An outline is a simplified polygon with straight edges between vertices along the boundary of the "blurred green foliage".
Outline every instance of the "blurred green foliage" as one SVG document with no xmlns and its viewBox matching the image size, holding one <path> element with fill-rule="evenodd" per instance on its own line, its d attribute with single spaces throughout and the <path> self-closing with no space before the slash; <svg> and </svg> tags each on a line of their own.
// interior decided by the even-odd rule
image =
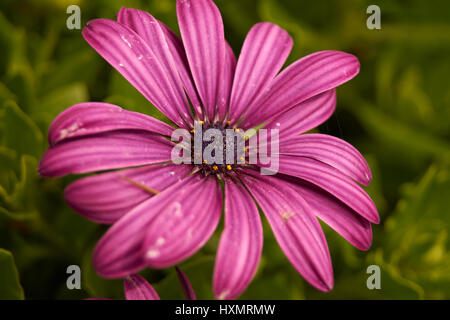
<svg viewBox="0 0 450 320">
<path fill-rule="evenodd" d="M 324 225 L 332 256 L 337 284 L 331 293 L 321 293 L 309 286 L 293 269 L 280 251 L 269 228 L 265 224 L 265 241 L 263 257 L 256 277 L 242 298 L 259 299 L 373 299 L 450 299 L 450 171 L 450 58 L 450 2 L 443 0 L 429 2 L 418 0 L 367 1 L 363 0 L 337 1 L 261 0 L 216 0 L 224 17 L 227 38 L 237 54 L 250 26 L 259 21 L 271 21 L 287 29 L 294 38 L 295 44 L 289 63 L 313 51 L 329 49 L 351 52 L 360 58 L 361 71 L 357 78 L 338 89 L 338 108 L 332 118 L 318 129 L 322 132 L 340 137 L 356 146 L 367 158 L 373 170 L 374 180 L 368 191 L 375 201 L 382 217 L 381 225 L 374 227 L 374 243 L 369 252 L 359 252 Z M 59 179 L 41 179 L 36 172 L 37 164 L 47 144 L 45 140 L 50 122 L 60 112 L 73 104 L 85 101 L 107 101 L 163 119 L 162 115 L 87 45 L 79 30 L 66 29 L 66 7 L 71 4 L 80 4 L 83 24 L 94 17 L 113 18 L 122 6 L 140 8 L 150 12 L 176 30 L 175 2 L 171 0 L 126 1 L 112 0 L 87 1 L 79 0 L 1 0 L 0 8 L 0 249 L 0 284 L 0 299 L 78 299 L 93 296 L 123 298 L 122 281 L 99 279 L 91 265 L 92 248 L 106 229 L 80 217 L 63 202 L 63 189 L 74 177 Z M 218 230 L 203 250 L 181 265 L 190 278 L 199 298 L 212 298 L 211 277 L 219 235 Z M 146 270 L 141 273 L 155 285 L 162 298 L 181 298 L 181 291 L 173 269 L 163 270 Z M 83 290 L 68 291 L 66 287 L 66 267 L 75 263 L 82 267 Z M 366 29 L 366 9 L 371 3 L 381 6 L 382 30 Z M 374 263 L 382 269 L 381 290 L 368 290 L 366 268 Z"/>
</svg>

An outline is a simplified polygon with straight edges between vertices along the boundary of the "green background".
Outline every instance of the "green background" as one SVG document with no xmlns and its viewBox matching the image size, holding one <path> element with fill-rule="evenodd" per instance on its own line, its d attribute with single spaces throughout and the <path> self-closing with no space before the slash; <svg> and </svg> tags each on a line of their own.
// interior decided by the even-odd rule
<svg viewBox="0 0 450 320">
<path fill-rule="evenodd" d="M 249 28 L 258 21 L 271 21 L 288 30 L 296 42 L 288 63 L 315 51 L 327 49 L 341 50 L 355 54 L 361 61 L 361 72 L 356 78 L 338 89 L 337 111 L 318 131 L 342 138 L 361 150 L 373 170 L 373 183 L 367 189 L 377 205 L 381 216 L 381 224 L 374 227 L 374 244 L 367 253 L 356 250 L 329 228 L 324 226 L 333 260 L 336 286 L 331 293 L 322 293 L 309 286 L 286 260 L 266 224 L 263 257 L 256 277 L 242 298 L 261 299 L 439 299 L 450 298 L 450 254 L 449 250 L 450 200 L 450 58 L 450 1 L 397 0 L 381 1 L 217 0 L 224 18 L 227 38 L 237 54 Z M 106 228 L 87 221 L 69 208 L 63 200 L 63 188 L 77 177 L 42 179 L 36 173 L 37 164 L 47 145 L 46 137 L 49 124 L 56 115 L 73 104 L 88 101 L 106 101 L 157 117 L 162 116 L 84 41 L 79 30 L 68 30 L 66 9 L 69 4 L 80 4 L 83 25 L 92 18 L 113 18 L 122 5 L 145 9 L 176 30 L 175 0 L 139 1 L 102 0 L 98 1 L 67 0 L 2 0 L 0 6 L 0 249 L 0 299 L 80 299 L 95 296 L 122 299 L 123 295 L 122 280 L 105 280 L 98 277 L 91 266 L 92 249 Z M 215 252 L 220 234 L 219 230 L 201 251 L 180 265 L 191 279 L 198 298 L 212 298 L 211 280 Z M 142 274 L 153 284 L 164 299 L 181 298 L 181 290 L 172 269 L 162 270 L 145 270 Z M 82 290 L 67 290 L 66 285 L 66 268 L 73 263 L 82 267 Z M 366 9 L 371 3 L 381 6 L 382 30 L 368 30 Z M 367 267 L 373 264 L 381 266 L 381 290 L 367 290 Z"/>
</svg>

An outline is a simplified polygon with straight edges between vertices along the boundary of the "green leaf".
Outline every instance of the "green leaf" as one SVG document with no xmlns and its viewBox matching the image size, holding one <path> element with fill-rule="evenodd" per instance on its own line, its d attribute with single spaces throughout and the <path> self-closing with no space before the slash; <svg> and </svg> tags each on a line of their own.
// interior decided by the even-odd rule
<svg viewBox="0 0 450 320">
<path fill-rule="evenodd" d="M 4 83 L 0 82 L 0 105 L 3 105 L 4 102 L 8 100 L 16 100 L 16 96 L 12 93 Z"/>
<path fill-rule="evenodd" d="M 5 197 L 8 193 L 12 192 L 13 188 L 17 182 L 17 176 L 16 172 L 17 162 L 17 156 L 16 152 L 7 148 L 0 146 L 0 198 Z"/>
<path fill-rule="evenodd" d="M 416 130 L 408 125 L 401 122 L 393 118 L 381 111 L 375 106 L 363 100 L 353 96 L 347 105 L 357 105 L 357 108 L 349 108 L 355 114 L 368 131 L 373 135 L 373 137 L 379 140 L 384 144 L 388 144 L 402 149 L 410 155 L 415 154 L 419 156 L 430 156 L 436 159 L 442 159 L 450 164 L 450 144 L 444 140 L 429 134 L 428 132 Z"/>
<path fill-rule="evenodd" d="M 387 207 L 387 202 L 384 196 L 382 190 L 382 176 L 383 172 L 382 172 L 375 156 L 371 154 L 367 155 L 364 154 L 364 157 L 368 163 L 372 173 L 373 178 L 369 186 L 365 188 L 366 191 L 372 199 L 376 205 L 378 212 L 383 220 L 383 215 Z"/>
<path fill-rule="evenodd" d="M 450 243 L 448 231 L 450 226 L 450 213 L 448 209 L 448 201 L 450 194 L 450 171 L 448 166 L 441 166 L 433 165 L 427 172 L 420 182 L 416 185 L 406 185 L 403 189 L 404 198 L 400 200 L 394 213 L 386 222 L 386 238 L 384 246 L 384 259 L 402 273 L 402 276 L 423 286 L 426 290 L 428 298 L 450 298 L 447 289 L 450 285 Z"/>
<path fill-rule="evenodd" d="M 0 205 L 5 206 L 0 208 L 0 213 L 4 214 L 8 217 L 13 219 L 20 220 L 31 219 L 37 216 L 38 213 L 35 207 L 38 188 L 37 187 L 37 160 L 33 157 L 27 155 L 23 155 L 20 159 L 20 179 L 16 178 L 13 168 L 5 171 L 10 173 L 11 179 L 14 183 L 10 193 L 0 186 Z"/>
<path fill-rule="evenodd" d="M 11 53 L 11 48 L 13 31 L 13 27 L 6 18 L 3 14 L 3 12 L 0 12 L 0 46 L 2 49 L 2 59 L 0 59 L 0 74 L 4 74 L 10 61 Z"/>
<path fill-rule="evenodd" d="M 27 155 L 23 155 L 20 160 L 21 168 L 21 174 L 20 179 L 16 185 L 13 193 L 11 199 L 11 203 L 18 206 L 25 208 L 31 208 L 30 204 L 33 204 L 38 190 L 36 182 L 37 178 L 37 162 L 36 158 Z"/>
<path fill-rule="evenodd" d="M 382 260 L 382 250 L 379 250 L 368 259 L 366 263 L 360 264 L 358 272 L 348 273 L 335 278 L 335 285 L 332 291 L 327 293 L 320 292 L 314 289 L 308 291 L 307 295 L 308 299 L 366 299 L 375 300 L 398 299 L 413 299 L 415 300 L 424 298 L 424 291 L 422 287 L 416 283 L 404 277 L 398 268 Z M 380 289 L 369 289 L 367 285 L 367 280 L 373 274 L 366 272 L 368 265 L 375 265 L 380 267 Z"/>
<path fill-rule="evenodd" d="M 80 87 L 80 83 L 87 83 L 90 85 L 95 85 L 96 81 L 96 74 L 99 69 L 100 65 L 97 60 L 98 58 L 93 50 L 87 48 L 83 50 L 74 50 L 74 52 L 66 55 L 64 59 L 52 65 L 46 70 L 47 75 L 43 77 L 43 82 L 40 88 L 40 90 L 47 95 L 53 91 L 61 91 L 61 88 L 69 87 L 71 85 L 76 84 Z M 87 96 L 87 89 L 84 89 L 85 93 Z M 70 91 L 70 89 L 66 89 L 66 91 Z M 83 73 L 78 71 L 83 70 Z M 61 108 L 65 106 L 58 106 Z"/>
<path fill-rule="evenodd" d="M 214 263 L 214 257 L 210 256 L 203 256 L 192 261 L 188 261 L 187 263 L 180 265 L 180 269 L 186 274 L 190 281 L 197 298 L 198 299 L 214 299 L 212 288 L 212 275 Z M 170 274 L 164 279 L 157 284 L 154 285 L 155 289 L 158 293 L 161 299 L 179 299 L 183 300 L 184 298 L 180 284 L 174 268 L 171 268 Z"/>
<path fill-rule="evenodd" d="M 85 84 L 81 82 L 73 83 L 66 86 L 53 90 L 47 95 L 41 98 L 37 108 L 32 111 L 31 115 L 45 130 L 58 114 L 70 107 L 76 104 L 89 101 L 89 95 L 88 90 Z"/>
<path fill-rule="evenodd" d="M 24 293 L 19 280 L 19 275 L 17 270 L 15 264 L 12 254 L 8 251 L 0 248 L 0 300 L 24 300 Z"/>
<path fill-rule="evenodd" d="M 26 154 L 38 157 L 43 153 L 43 144 L 44 140 L 41 132 L 34 122 L 19 108 L 15 102 L 8 101 L 0 109 L 0 118 L 1 144 L 5 147 L 15 151 L 19 154 Z"/>
<path fill-rule="evenodd" d="M 249 286 L 241 296 L 240 299 L 261 299 L 265 300 L 276 299 L 305 299 L 304 290 L 305 280 L 291 267 L 286 259 L 286 264 L 280 268 L 260 268 L 255 277 L 251 282 Z M 264 258 L 269 259 L 269 256 Z"/>
</svg>

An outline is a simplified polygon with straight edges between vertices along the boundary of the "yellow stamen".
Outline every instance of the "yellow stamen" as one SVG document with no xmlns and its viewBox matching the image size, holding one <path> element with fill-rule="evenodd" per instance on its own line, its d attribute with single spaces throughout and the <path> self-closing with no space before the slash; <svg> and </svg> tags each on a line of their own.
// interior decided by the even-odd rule
<svg viewBox="0 0 450 320">
<path fill-rule="evenodd" d="M 231 165 L 227 165 L 226 169 L 227 167 L 227 170 L 231 171 L 232 169 Z"/>
<path fill-rule="evenodd" d="M 227 125 L 231 125 L 231 122 L 229 121 L 227 121 Z"/>
<path fill-rule="evenodd" d="M 203 125 L 205 122 L 204 121 L 200 121 L 201 124 Z"/>
<path fill-rule="evenodd" d="M 247 152 L 248 149 L 244 147 L 243 151 L 244 149 L 244 152 Z"/>
<path fill-rule="evenodd" d="M 236 132 L 238 133 L 240 130 L 241 129 L 236 128 L 235 131 Z"/>
<path fill-rule="evenodd" d="M 206 164 L 207 164 L 207 160 L 203 160 L 203 163 Z"/>
<path fill-rule="evenodd" d="M 195 130 L 193 129 L 189 132 L 194 133 L 195 133 Z"/>
<path fill-rule="evenodd" d="M 212 167 L 214 171 L 217 171 L 218 170 L 218 166 L 216 165 L 215 165 Z"/>
</svg>

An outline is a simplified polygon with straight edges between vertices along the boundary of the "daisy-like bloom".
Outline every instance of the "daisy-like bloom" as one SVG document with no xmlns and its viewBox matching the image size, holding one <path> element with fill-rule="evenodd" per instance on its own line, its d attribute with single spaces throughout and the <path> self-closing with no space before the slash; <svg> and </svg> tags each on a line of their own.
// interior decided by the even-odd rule
<svg viewBox="0 0 450 320">
<path fill-rule="evenodd" d="M 333 286 L 333 272 L 328 246 L 318 219 L 326 223 L 357 248 L 367 251 L 372 241 L 371 223 L 379 223 L 379 217 L 375 205 L 359 184 L 368 185 L 371 179 L 371 172 L 364 158 L 354 147 L 339 139 L 324 134 L 301 134 L 325 122 L 334 111 L 336 103 L 336 87 L 353 78 L 359 71 L 359 61 L 352 55 L 337 51 L 322 51 L 306 56 L 281 71 L 294 43 L 286 31 L 271 23 L 258 23 L 249 31 L 237 61 L 225 39 L 222 19 L 219 11 L 212 0 L 177 0 L 177 11 L 181 39 L 165 25 L 146 12 L 124 8 L 118 13 L 117 21 L 102 19 L 90 21 L 82 33 L 87 42 L 155 106 L 173 122 L 172 126 L 145 115 L 127 111 L 108 103 L 84 103 L 69 108 L 56 118 L 49 128 L 49 148 L 41 160 L 39 171 L 42 176 L 49 177 L 109 171 L 80 179 L 67 187 L 65 197 L 70 206 L 90 220 L 112 226 L 99 242 L 94 252 L 93 263 L 99 275 L 111 278 L 128 276 L 146 267 L 163 268 L 177 264 L 197 252 L 213 234 L 219 222 L 223 205 L 225 224 L 218 248 L 213 280 L 213 289 L 216 297 L 222 299 L 236 298 L 245 290 L 257 270 L 263 246 L 263 232 L 257 202 L 264 213 L 282 250 L 295 269 L 312 285 L 322 291 L 329 291 Z M 221 166 L 213 163 L 177 165 L 170 161 L 174 143 L 168 138 L 176 128 L 193 129 L 195 120 L 201 122 L 204 128 L 241 128 L 242 132 L 263 124 L 264 129 L 279 129 L 279 169 L 277 175 L 261 176 L 258 165 L 240 164 Z"/>
<path fill-rule="evenodd" d="M 124 291 L 126 300 L 160 300 L 159 296 L 152 286 L 141 276 L 136 274 L 128 276 L 124 278 Z M 177 267 L 176 269 L 178 278 L 180 282 L 182 289 L 184 295 L 186 300 L 196 300 L 195 292 L 194 292 L 190 282 L 186 275 Z M 90 300 L 107 300 L 109 299 L 103 298 L 91 298 Z"/>
</svg>

